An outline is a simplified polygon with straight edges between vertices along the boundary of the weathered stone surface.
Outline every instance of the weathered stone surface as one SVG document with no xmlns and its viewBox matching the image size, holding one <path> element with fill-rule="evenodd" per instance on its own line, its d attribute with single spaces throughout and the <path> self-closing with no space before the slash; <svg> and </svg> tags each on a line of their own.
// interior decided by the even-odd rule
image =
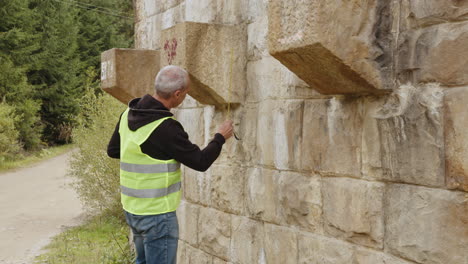
<svg viewBox="0 0 468 264">
<path fill-rule="evenodd" d="M 279 169 L 300 169 L 300 145 L 302 138 L 302 125 L 304 100 L 295 100 L 273 101 L 268 100 L 260 103 L 259 112 L 259 117 L 257 125 L 257 145 L 260 165 L 261 164 Z"/>
<path fill-rule="evenodd" d="M 152 16 L 156 14 L 162 13 L 183 3 L 186 0 L 137 0 L 139 1 L 135 1 L 135 9 L 137 17 L 137 21 L 143 19 L 141 18 L 146 18 Z"/>
<path fill-rule="evenodd" d="M 361 165 L 361 161 L 362 121 L 362 114 L 360 109 L 359 100 L 333 97 L 331 100 L 306 100 L 304 107 L 304 120 L 302 136 L 301 153 L 300 157 L 303 169 L 308 170 L 318 171 L 324 174 L 341 175 L 347 175 L 353 177 L 360 177 Z"/>
<path fill-rule="evenodd" d="M 228 24 L 239 24 L 245 19 L 247 14 L 246 9 L 248 0 L 239 0 L 235 1 L 223 0 L 185 0 L 186 8 L 186 21 L 205 23 Z"/>
<path fill-rule="evenodd" d="M 161 12 L 161 29 L 164 30 L 172 27 L 176 25 L 185 21 L 185 13 L 186 9 L 185 6 L 185 2 L 181 2 L 181 3 L 176 5 L 176 4 L 173 0 L 173 6 Z M 160 44 L 161 50 L 164 46 L 161 44 L 161 46 Z M 175 1 L 179 1 L 181 0 L 177 0 Z"/>
<path fill-rule="evenodd" d="M 239 215 L 243 215 L 245 209 L 244 200 L 245 171 L 243 168 L 232 166 L 224 166 L 216 165 L 211 167 L 211 193 L 212 207 L 222 211 Z"/>
<path fill-rule="evenodd" d="M 346 178 L 324 178 L 322 185 L 323 207 L 323 213 L 325 232 L 335 237 L 345 239 L 351 242 L 375 248 L 383 248 L 384 227 L 383 218 L 383 200 L 384 184 Z"/>
<path fill-rule="evenodd" d="M 209 171 L 204 173 L 196 171 L 185 166 L 183 166 L 183 171 L 184 175 L 183 180 L 184 184 L 183 189 L 185 199 L 193 203 L 200 204 L 207 206 L 210 205 L 210 194 L 211 174 Z"/>
<path fill-rule="evenodd" d="M 157 1 L 155 0 L 138 0 L 140 1 L 135 1 L 135 5 L 136 21 L 141 21 L 141 20 L 149 17 L 156 14 L 158 10 L 157 9 Z"/>
<path fill-rule="evenodd" d="M 101 58 L 101 88 L 126 105 L 130 100 L 136 97 L 140 97 L 148 93 L 150 94 L 154 93 L 154 80 L 156 75 L 159 70 L 159 62 L 160 56 L 159 51 L 147 50 L 123 49 L 112 49 L 102 53 Z"/>
<path fill-rule="evenodd" d="M 248 58 L 250 60 L 257 60 L 268 56 L 268 45 L 267 41 L 268 29 L 268 16 L 262 16 L 258 18 L 252 23 L 247 26 L 248 38 L 248 48 L 247 46 Z"/>
<path fill-rule="evenodd" d="M 273 170 L 261 168 L 252 168 L 247 171 L 247 181 L 245 193 L 246 193 L 246 201 L 247 211 L 250 217 L 264 221 L 278 223 L 279 221 L 276 213 L 278 202 L 278 184 L 279 172 Z"/>
<path fill-rule="evenodd" d="M 307 177 L 306 175 L 294 172 L 281 172 L 278 184 L 279 190 L 278 194 L 279 198 L 278 210 L 283 222 L 289 225 L 294 225 L 311 232 L 318 233 L 322 233 L 322 209 L 321 186 L 321 182 L 319 177 Z"/>
<path fill-rule="evenodd" d="M 466 193 L 442 190 L 398 184 L 393 184 L 388 187 L 385 197 L 386 211 L 386 230 L 385 245 L 392 254 L 421 263 L 433 264 L 458 263 L 468 263 L 468 202 Z"/>
<path fill-rule="evenodd" d="M 138 49 L 149 49 L 156 50 L 160 49 L 161 22 L 161 15 L 155 15 L 150 17 L 142 19 L 135 24 L 135 47 Z"/>
<path fill-rule="evenodd" d="M 401 182 L 430 186 L 444 186 L 444 164 L 442 104 L 443 100 L 443 92 L 437 85 L 429 84 L 419 87 L 414 87 L 410 85 L 405 85 L 396 90 L 393 94 L 380 101 L 370 101 L 366 103 L 366 111 L 364 123 L 362 156 L 363 162 L 363 174 L 367 178 Z"/>
<path fill-rule="evenodd" d="M 392 3 L 388 1 L 322 1 L 274 0 L 269 3 L 269 50 L 271 54 L 313 88 L 322 93 L 329 94 L 381 93 L 386 89 L 391 89 L 393 85 L 390 78 L 391 72 L 391 49 L 392 37 L 391 33 L 392 19 L 390 12 Z"/>
<path fill-rule="evenodd" d="M 420 0 L 416 1 L 412 0 L 405 0 L 405 6 L 407 6 L 407 10 L 403 13 L 409 17 L 414 27 L 425 27 L 436 24 L 445 23 L 448 21 L 460 21 L 467 20 L 468 16 L 468 2 L 464 0 L 461 1 L 457 0 L 440 1 L 438 0 Z"/>
<path fill-rule="evenodd" d="M 209 107 L 211 107 L 211 112 L 206 112 L 205 117 L 205 131 L 207 131 L 206 143 L 208 143 L 218 131 L 220 125 L 227 120 L 233 120 L 234 130 L 242 136 L 247 129 L 254 128 L 250 126 L 256 121 L 250 120 L 246 120 L 247 116 L 246 115 L 245 108 L 231 106 L 229 117 L 225 107 L 222 112 L 218 110 L 213 106 L 209 106 L 205 107 L 205 111 Z M 245 160 L 250 158 L 246 154 L 250 153 L 250 150 L 246 150 L 244 147 L 246 143 L 242 140 L 238 141 L 233 137 L 227 140 L 223 146 L 221 154 L 215 162 L 214 164 L 223 165 L 245 166 Z M 252 142 L 254 139 L 247 139 L 248 142 Z M 249 131 L 246 133 L 254 133 L 257 131 Z M 250 147 L 250 144 L 245 147 Z M 244 139 L 244 136 L 240 137 Z"/>
<path fill-rule="evenodd" d="M 353 263 L 353 245 L 339 240 L 317 235 L 310 233 L 302 233 L 298 235 L 299 261 L 298 261 L 299 264 L 348 264 Z"/>
<path fill-rule="evenodd" d="M 425 82 L 437 82 L 445 86 L 459 86 L 468 84 L 468 61 L 464 58 L 468 57 L 468 22 L 462 23 L 451 23 L 420 29 L 412 30 L 402 33 L 400 37 L 398 65 L 399 78 L 401 83 L 411 82 L 416 83 Z"/>
<path fill-rule="evenodd" d="M 207 208 L 200 208 L 200 213 L 199 217 L 198 226 L 199 233 L 198 237 L 200 248 L 201 249 L 206 252 L 223 259 L 229 259 L 230 246 L 231 234 L 231 215 L 213 209 Z"/>
<path fill-rule="evenodd" d="M 276 99 L 280 98 L 291 99 L 320 98 L 329 98 L 330 96 L 321 95 L 314 90 L 310 89 L 308 85 L 271 56 L 263 57 L 259 60 L 247 63 L 247 74 L 248 86 L 246 98 L 246 102 L 256 102 L 263 101 L 267 99 Z"/>
<path fill-rule="evenodd" d="M 186 22 L 162 31 L 161 42 L 161 67 L 170 64 L 178 65 L 183 67 L 189 72 L 191 79 L 191 91 L 188 93 L 200 103 L 220 106 L 228 102 L 235 103 L 242 103 L 246 84 L 245 72 L 247 39 L 246 41 L 246 27 L 241 25 L 237 26 L 231 26 Z"/>
<path fill-rule="evenodd" d="M 259 263 L 262 257 L 262 252 L 264 248 L 264 232 L 263 223 L 258 221 L 252 220 L 248 218 L 244 217 L 236 217 L 232 216 L 232 236 L 230 248 L 231 248 L 231 261 L 234 263 L 244 264 Z"/>
<path fill-rule="evenodd" d="M 191 245 L 186 245 L 186 257 L 185 262 L 180 263 L 182 264 L 186 263 L 187 264 L 213 264 L 213 256 L 201 250 L 190 246 Z"/>
<path fill-rule="evenodd" d="M 260 17 L 267 16 L 268 14 L 267 10 L 268 8 L 268 0 L 248 0 L 248 6 L 247 10 L 248 14 L 248 20 L 249 22 L 254 21 Z"/>
<path fill-rule="evenodd" d="M 232 264 L 232 262 L 228 262 L 224 260 L 214 257 L 213 258 L 213 264 Z"/>
<path fill-rule="evenodd" d="M 178 109 L 176 115 L 175 113 L 175 118 L 180 122 L 189 136 L 189 140 L 193 143 L 197 145 L 203 149 L 205 141 L 204 131 L 205 133 L 204 118 L 204 108 L 192 108 L 190 109 Z"/>
<path fill-rule="evenodd" d="M 297 244 L 297 233 L 291 229 L 275 225 L 269 224 L 264 224 L 265 234 L 265 249 L 266 263 L 271 264 L 296 264 L 297 262 L 298 251 Z"/>
<path fill-rule="evenodd" d="M 362 248 L 357 248 L 359 249 L 356 249 L 353 257 L 354 261 L 351 263 L 360 264 L 371 264 L 369 263 L 376 264 L 412 264 L 415 262 L 409 262 L 393 256 L 384 253 L 371 250 Z"/>
<path fill-rule="evenodd" d="M 466 88 L 455 88 L 445 90 L 444 107 L 444 112 L 445 126 L 444 130 L 445 136 L 445 150 L 446 182 L 447 186 L 454 189 L 457 188 L 468 192 L 468 135 L 465 130 L 468 126 L 468 106 L 466 102 L 468 102 L 468 87 Z"/>
<path fill-rule="evenodd" d="M 186 258 L 187 260 L 186 249 L 186 243 L 180 240 L 179 240 L 178 244 L 177 257 L 177 263 L 187 263 Z"/>
<path fill-rule="evenodd" d="M 196 247 L 198 242 L 198 230 L 197 226 L 199 215 L 199 207 L 184 201 L 183 200 L 177 210 L 177 214 L 179 223 L 179 234 L 180 240 L 187 242 L 191 245 Z"/>
</svg>

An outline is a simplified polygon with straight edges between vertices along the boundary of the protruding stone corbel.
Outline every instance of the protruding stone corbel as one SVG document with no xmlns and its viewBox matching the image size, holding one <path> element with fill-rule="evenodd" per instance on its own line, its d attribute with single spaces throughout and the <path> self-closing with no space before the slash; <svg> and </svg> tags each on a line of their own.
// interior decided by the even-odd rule
<svg viewBox="0 0 468 264">
<path fill-rule="evenodd" d="M 349 94 L 382 93 L 392 89 L 391 72 L 392 68 L 391 41 L 391 30 L 390 1 L 327 1 L 316 0 L 304 1 L 296 1 L 293 5 L 290 0 L 271 0 L 269 6 L 269 53 L 314 89 L 323 94 Z"/>
<path fill-rule="evenodd" d="M 154 79 L 160 68 L 160 58 L 159 51 L 151 50 L 123 49 L 118 49 L 114 48 L 106 51 L 101 54 L 101 88 L 123 103 L 127 104 L 132 99 L 136 97 L 140 97 L 146 94 L 152 94 L 154 91 Z"/>
<path fill-rule="evenodd" d="M 213 105 L 220 107 L 228 103 L 237 104 L 242 102 L 244 97 L 246 82 L 245 70 L 246 66 L 246 41 L 247 35 L 245 25 L 226 25 L 212 24 L 188 22 L 184 22 L 161 32 L 161 67 L 168 65 L 177 65 L 183 67 L 189 72 L 191 79 L 191 90 L 189 94 L 198 101 L 203 104 Z"/>
</svg>

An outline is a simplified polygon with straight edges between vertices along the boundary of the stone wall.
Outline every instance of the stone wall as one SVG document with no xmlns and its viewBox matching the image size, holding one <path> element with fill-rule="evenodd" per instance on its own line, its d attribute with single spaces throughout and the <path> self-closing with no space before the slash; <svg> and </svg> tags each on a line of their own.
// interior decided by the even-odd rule
<svg viewBox="0 0 468 264">
<path fill-rule="evenodd" d="M 193 22 L 238 27 L 246 47 L 243 54 L 236 50 L 235 58 L 242 58 L 236 66 L 233 80 L 237 105 L 232 107 L 232 118 L 241 140 L 229 139 L 220 157 L 207 172 L 197 172 L 184 167 L 183 187 L 184 199 L 178 212 L 181 233 L 179 263 L 226 263 L 403 264 L 415 263 L 468 264 L 468 134 L 465 130 L 468 126 L 468 0 L 410 0 L 389 1 L 379 0 L 353 1 L 285 0 L 137 0 L 136 48 L 160 50 L 162 59 L 166 55 L 165 36 L 178 24 Z M 217 56 L 203 56 L 205 47 L 187 32 L 179 38 L 192 39 L 187 61 L 169 52 L 179 64 L 188 65 L 197 59 L 199 82 L 211 87 L 193 97 L 202 98 L 204 93 L 215 93 L 224 97 L 216 102 L 224 103 L 230 78 L 226 75 L 230 59 L 229 52 L 219 52 Z M 221 121 L 228 117 L 225 105 L 204 105 L 189 97 L 175 112 L 193 141 L 203 147 L 209 142 Z M 219 51 L 228 44 L 222 39 L 232 37 L 222 34 L 210 40 L 210 49 Z M 223 76 L 220 84 L 209 76 Z"/>
</svg>

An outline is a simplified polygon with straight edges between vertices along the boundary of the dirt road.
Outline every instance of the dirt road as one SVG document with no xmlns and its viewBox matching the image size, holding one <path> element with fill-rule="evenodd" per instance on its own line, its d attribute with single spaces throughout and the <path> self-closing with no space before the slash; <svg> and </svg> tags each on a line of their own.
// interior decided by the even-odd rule
<svg viewBox="0 0 468 264">
<path fill-rule="evenodd" d="M 83 209 L 75 193 L 68 185 L 70 179 L 65 177 L 70 152 L 30 167 L 11 172 L 0 174 L 0 264 L 32 263 L 34 256 L 38 254 L 43 246 L 47 245 L 51 237 L 59 233 L 66 227 L 77 225 L 83 221 Z"/>
</svg>

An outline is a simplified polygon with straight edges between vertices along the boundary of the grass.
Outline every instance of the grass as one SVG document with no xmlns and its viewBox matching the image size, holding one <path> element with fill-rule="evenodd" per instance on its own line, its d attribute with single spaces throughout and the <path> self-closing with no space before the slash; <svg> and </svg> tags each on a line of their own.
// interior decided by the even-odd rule
<svg viewBox="0 0 468 264">
<path fill-rule="evenodd" d="M 133 260 L 129 246 L 127 237 L 129 230 L 123 221 L 114 217 L 107 217 L 99 216 L 89 220 L 82 226 L 72 228 L 64 232 L 53 238 L 52 242 L 44 248 L 47 252 L 39 256 L 35 259 L 34 263 L 46 264 L 93 264 L 97 263 L 106 264 L 130 264 Z"/>
<path fill-rule="evenodd" d="M 9 170 L 31 166 L 35 163 L 60 155 L 72 149 L 75 146 L 72 144 L 63 145 L 54 147 L 46 148 L 39 151 L 33 152 L 26 155 L 19 155 L 16 159 L 12 160 L 4 160 L 0 162 L 0 172 L 5 172 Z"/>
</svg>

